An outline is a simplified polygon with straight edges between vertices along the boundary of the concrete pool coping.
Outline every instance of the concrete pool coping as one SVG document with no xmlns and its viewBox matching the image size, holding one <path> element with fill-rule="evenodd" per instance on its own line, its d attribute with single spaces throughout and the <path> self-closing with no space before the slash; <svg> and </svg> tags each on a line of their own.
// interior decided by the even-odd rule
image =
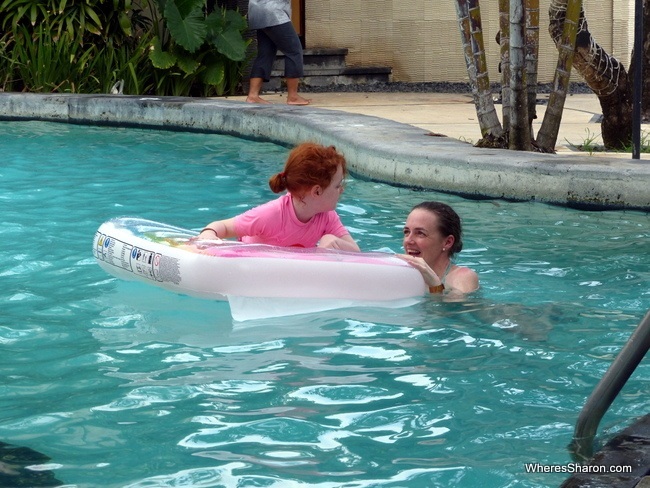
<svg viewBox="0 0 650 488">
<path fill-rule="evenodd" d="M 354 175 L 399 186 L 452 193 L 472 198 L 493 198 L 520 201 L 536 201 L 578 208 L 650 210 L 650 164 L 646 161 L 603 156 L 593 157 L 561 153 L 552 155 L 539 153 L 477 148 L 454 138 L 433 136 L 423 129 L 381 118 L 313 107 L 296 107 L 285 105 L 259 105 L 219 98 L 150 97 L 143 96 L 0 93 L 0 120 L 44 120 L 79 124 L 137 126 L 152 128 L 214 132 L 270 141 L 290 146 L 309 140 L 328 145 L 335 145 L 345 156 Z"/>
</svg>

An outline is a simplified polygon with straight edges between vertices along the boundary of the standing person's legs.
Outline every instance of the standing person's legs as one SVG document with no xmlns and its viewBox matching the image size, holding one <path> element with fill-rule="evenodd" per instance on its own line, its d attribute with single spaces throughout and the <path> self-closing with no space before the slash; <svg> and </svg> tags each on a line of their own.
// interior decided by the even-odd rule
<svg viewBox="0 0 650 488">
<path fill-rule="evenodd" d="M 298 95 L 299 78 L 303 77 L 304 73 L 303 62 L 303 52 L 300 40 L 291 22 L 264 29 L 264 31 L 272 41 L 285 55 L 285 75 L 288 93 L 287 100 L 287 104 L 298 105 L 307 105 L 311 101 Z"/>
<path fill-rule="evenodd" d="M 251 69 L 249 84 L 249 91 L 245 102 L 252 103 L 270 103 L 260 97 L 260 92 L 265 81 L 269 81 L 273 63 L 276 57 L 278 49 L 274 43 L 263 30 L 257 30 L 257 54 Z"/>
</svg>

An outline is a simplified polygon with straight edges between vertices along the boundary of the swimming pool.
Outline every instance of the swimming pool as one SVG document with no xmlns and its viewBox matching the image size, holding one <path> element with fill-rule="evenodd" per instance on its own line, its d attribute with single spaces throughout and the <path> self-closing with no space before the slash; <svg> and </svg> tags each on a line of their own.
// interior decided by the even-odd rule
<svg viewBox="0 0 650 488">
<path fill-rule="evenodd" d="M 355 309 L 234 324 L 226 305 L 171 294 L 143 284 L 117 281 L 96 266 L 90 249 L 98 224 L 114 216 L 133 215 L 197 229 L 216 217 L 231 215 L 272 197 L 265 180 L 283 163 L 287 148 L 214 135 L 84 127 L 36 122 L 0 124 L 4 153 L 0 173 L 0 311 L 0 363 L 4 377 L 0 407 L 0 441 L 45 453 L 52 461 L 35 469 L 50 469 L 64 483 L 77 486 L 308 486 L 312 487 L 557 486 L 567 475 L 525 472 L 525 463 L 562 464 L 571 461 L 567 449 L 580 407 L 650 305 L 650 214 L 638 212 L 585 212 L 532 203 L 466 200 L 454 196 L 406 190 L 351 178 L 338 210 L 363 250 L 400 249 L 400 231 L 409 208 L 424 199 L 441 199 L 451 204 L 465 220 L 465 249 L 459 261 L 479 271 L 483 289 L 463 303 L 442 303 L 434 299 L 404 310 Z M 642 363 L 601 423 L 601 442 L 650 408 L 647 392 L 650 369 Z"/>
</svg>

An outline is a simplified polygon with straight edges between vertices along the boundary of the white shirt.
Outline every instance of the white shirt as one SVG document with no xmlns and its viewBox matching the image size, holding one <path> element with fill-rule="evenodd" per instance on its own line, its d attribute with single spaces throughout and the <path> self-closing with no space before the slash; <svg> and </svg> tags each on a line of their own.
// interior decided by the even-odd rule
<svg viewBox="0 0 650 488">
<path fill-rule="evenodd" d="M 249 0 L 248 13 L 248 23 L 251 30 L 261 29 L 286 23 L 291 21 L 291 0 Z"/>
</svg>

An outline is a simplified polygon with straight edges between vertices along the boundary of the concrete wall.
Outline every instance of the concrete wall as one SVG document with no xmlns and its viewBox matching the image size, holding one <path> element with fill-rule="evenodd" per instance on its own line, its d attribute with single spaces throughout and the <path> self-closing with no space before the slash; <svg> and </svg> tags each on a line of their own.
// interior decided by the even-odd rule
<svg viewBox="0 0 650 488">
<path fill-rule="evenodd" d="M 305 35 L 307 48 L 325 47 L 350 49 L 347 61 L 350 66 L 388 66 L 393 68 L 393 81 L 413 82 L 442 81 L 458 82 L 467 81 L 467 77 L 455 8 L 455 0 L 305 0 Z M 628 67 L 633 43 L 634 25 L 634 0 L 584 0 L 583 4 L 590 30 L 597 43 Z M 491 81 L 499 82 L 498 66 L 499 48 L 494 39 L 499 28 L 498 15 L 498 2 L 494 0 L 483 0 L 481 4 L 484 35 Z M 548 32 L 550 0 L 540 0 L 540 33 L 539 82 L 551 82 L 557 60 L 557 52 Z M 576 73 L 574 80 L 581 81 Z"/>
</svg>

